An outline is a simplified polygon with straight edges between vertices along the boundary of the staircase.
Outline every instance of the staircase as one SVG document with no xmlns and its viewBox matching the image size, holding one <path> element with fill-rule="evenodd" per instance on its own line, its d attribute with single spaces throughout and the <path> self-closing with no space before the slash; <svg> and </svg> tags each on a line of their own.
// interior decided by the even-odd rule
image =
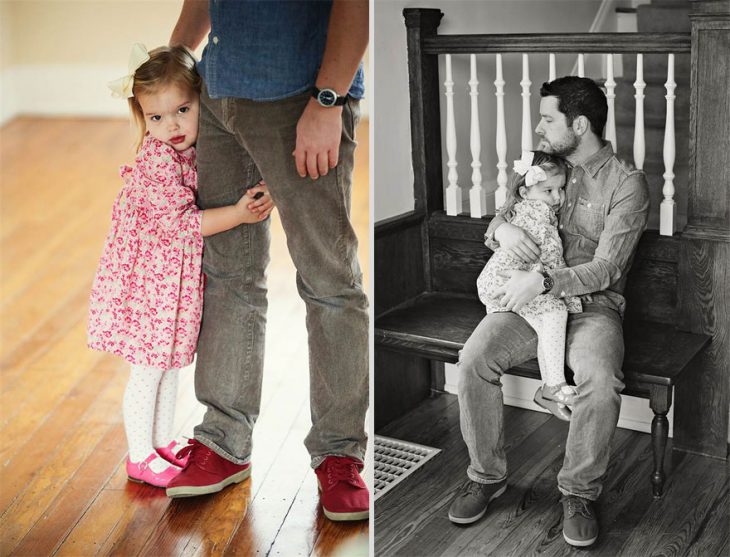
<svg viewBox="0 0 730 557">
<path fill-rule="evenodd" d="M 665 85 L 667 74 L 667 56 L 663 54 L 644 54 L 644 80 L 646 84 L 644 104 L 646 153 L 644 165 L 651 194 L 649 229 L 659 229 L 659 204 L 663 198 L 662 191 L 664 180 L 663 144 L 666 113 Z M 675 58 L 675 134 L 676 152 L 674 166 L 675 201 L 677 205 L 676 230 L 681 231 L 686 224 L 688 191 L 690 80 L 691 74 L 689 54 L 677 54 Z M 635 116 L 634 82 L 636 78 L 636 55 L 623 55 L 623 77 L 617 80 L 615 110 L 617 141 L 619 157 L 625 160 L 633 161 L 634 120 Z M 653 0 L 648 4 L 637 6 L 637 32 L 690 32 L 690 2 L 686 0 Z"/>
</svg>

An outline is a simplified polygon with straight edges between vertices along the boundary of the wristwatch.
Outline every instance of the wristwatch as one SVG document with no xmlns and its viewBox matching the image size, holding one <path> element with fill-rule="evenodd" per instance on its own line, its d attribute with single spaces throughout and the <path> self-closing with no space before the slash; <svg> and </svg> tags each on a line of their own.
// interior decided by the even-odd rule
<svg viewBox="0 0 730 557">
<path fill-rule="evenodd" d="M 540 294 L 545 294 L 549 292 L 554 286 L 554 279 L 546 272 L 542 272 L 543 280 L 542 284 L 543 286 L 543 290 Z"/>
<path fill-rule="evenodd" d="M 341 106 L 345 104 L 347 96 L 340 96 L 332 89 L 325 88 L 321 89 L 314 87 L 311 95 L 317 100 L 320 105 L 327 108 L 337 106 Z"/>
</svg>

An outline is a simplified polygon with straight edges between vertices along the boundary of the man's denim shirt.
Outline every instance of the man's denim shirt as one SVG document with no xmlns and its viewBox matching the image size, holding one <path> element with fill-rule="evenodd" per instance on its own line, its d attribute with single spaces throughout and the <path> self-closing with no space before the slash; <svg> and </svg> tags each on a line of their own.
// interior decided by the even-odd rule
<svg viewBox="0 0 730 557">
<path fill-rule="evenodd" d="M 270 101 L 290 97 L 306 91 L 314 86 L 325 48 L 332 0 L 210 0 L 209 7 L 211 30 L 198 68 L 211 98 L 231 97 L 263 101 Z M 362 62 L 356 73 L 349 92 L 354 98 L 361 99 L 364 93 Z"/>
<path fill-rule="evenodd" d="M 555 283 L 551 292 L 560 297 L 572 295 L 580 296 L 584 302 L 592 302 L 613 308 L 622 316 L 625 309 L 624 291 L 628 273 L 639 240 L 647 225 L 649 205 L 648 185 L 643 171 L 629 169 L 616 158 L 610 143 L 606 143 L 599 151 L 571 170 L 566 187 L 566 199 L 559 215 L 559 233 L 563 242 L 564 258 L 568 267 L 549 271 Z M 494 239 L 494 230 L 506 220 L 500 214 L 492 220 L 485 236 L 485 244 L 493 250 L 500 246 Z"/>
</svg>

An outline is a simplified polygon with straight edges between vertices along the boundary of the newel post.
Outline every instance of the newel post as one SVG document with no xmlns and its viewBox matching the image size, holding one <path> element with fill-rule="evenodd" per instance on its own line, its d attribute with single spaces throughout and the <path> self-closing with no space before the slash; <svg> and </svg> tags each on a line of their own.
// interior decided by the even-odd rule
<svg viewBox="0 0 730 557">
<path fill-rule="evenodd" d="M 730 0 L 691 0 L 692 65 L 690 118 L 689 191 L 687 226 L 681 235 L 680 244 L 678 299 L 680 327 L 693 332 L 709 334 L 713 337 L 712 343 L 693 363 L 694 368 L 677 387 L 674 430 L 674 448 L 727 459 L 728 411 L 730 400 L 730 151 L 727 144 L 727 136 L 730 129 L 730 55 Z"/>
<path fill-rule="evenodd" d="M 436 35 L 443 13 L 437 9 L 408 8 L 403 11 L 407 32 L 408 69 L 409 77 L 412 159 L 414 178 L 414 208 L 415 212 L 431 211 L 443 209 L 443 190 L 441 144 L 441 133 L 438 64 L 438 55 L 424 54 L 422 43 L 424 38 Z"/>
</svg>

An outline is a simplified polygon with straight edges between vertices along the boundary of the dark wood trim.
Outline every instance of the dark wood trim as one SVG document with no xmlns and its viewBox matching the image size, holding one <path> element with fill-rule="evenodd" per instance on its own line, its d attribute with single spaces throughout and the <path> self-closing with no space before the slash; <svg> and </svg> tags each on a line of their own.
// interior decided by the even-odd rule
<svg viewBox="0 0 730 557">
<path fill-rule="evenodd" d="M 474 53 L 640 53 L 689 53 L 691 49 L 690 35 L 685 33 L 578 33 L 574 34 L 557 33 L 553 34 L 487 34 L 465 35 L 445 35 L 431 36 L 423 39 L 423 50 L 425 54 Z"/>
<path fill-rule="evenodd" d="M 384 219 L 374 224 L 374 235 L 376 239 L 415 226 L 419 225 L 425 220 L 425 213 L 413 211 Z"/>
<path fill-rule="evenodd" d="M 439 9 L 405 9 L 403 13 L 406 22 L 410 102 L 412 160 L 414 175 L 414 208 L 415 212 L 430 211 L 443 208 L 442 193 L 443 184 L 442 179 L 440 100 L 438 58 L 423 51 L 423 43 L 431 37 L 435 37 L 443 14 Z"/>
</svg>

